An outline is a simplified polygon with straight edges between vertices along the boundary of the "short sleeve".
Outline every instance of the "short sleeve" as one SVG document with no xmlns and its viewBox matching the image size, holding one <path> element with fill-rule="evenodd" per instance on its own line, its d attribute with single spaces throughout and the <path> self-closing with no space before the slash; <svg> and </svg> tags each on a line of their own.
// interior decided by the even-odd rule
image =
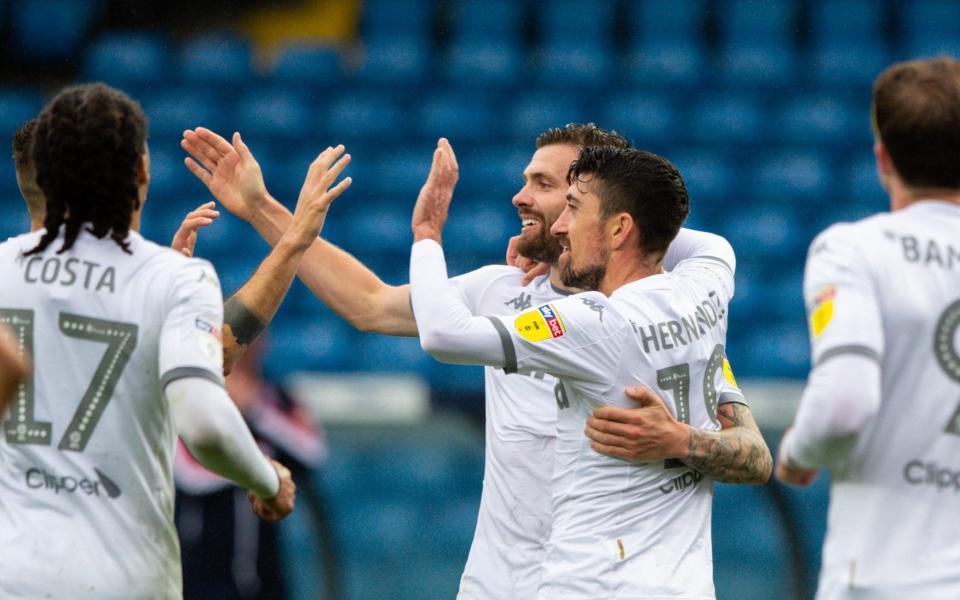
<svg viewBox="0 0 960 600">
<path fill-rule="evenodd" d="M 869 265 L 858 244 L 858 237 L 852 229 L 854 225 L 837 225 L 828 229 L 815 239 L 809 250 L 804 281 L 804 296 L 807 310 L 812 352 L 812 360 L 814 367 L 836 355 L 853 353 L 880 361 L 884 350 L 882 319 L 876 290 L 869 269 Z"/>
<path fill-rule="evenodd" d="M 608 382 L 618 370 L 626 333 L 630 325 L 610 304 L 608 298 L 598 292 L 588 292 L 564 298 L 517 315 L 490 317 L 500 335 L 506 358 L 505 371 L 527 373 L 535 371 L 592 382 Z"/>
<path fill-rule="evenodd" d="M 223 349 L 221 332 L 223 321 L 223 300 L 219 281 L 212 266 L 204 260 L 191 259 L 177 269 L 172 278 L 167 310 L 161 330 L 159 349 L 159 372 L 162 387 L 177 379 L 188 377 L 200 377 L 223 385 Z"/>
</svg>

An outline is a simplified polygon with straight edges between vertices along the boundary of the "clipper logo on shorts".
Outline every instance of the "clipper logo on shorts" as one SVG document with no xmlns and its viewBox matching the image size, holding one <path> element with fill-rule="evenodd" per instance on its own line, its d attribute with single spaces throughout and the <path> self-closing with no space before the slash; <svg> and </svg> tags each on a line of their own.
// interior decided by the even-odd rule
<svg viewBox="0 0 960 600">
<path fill-rule="evenodd" d="M 834 313 L 834 303 L 836 296 L 836 288 L 833 286 L 828 286 L 816 294 L 810 316 L 810 327 L 815 339 L 821 336 L 831 321 Z"/>
<path fill-rule="evenodd" d="M 515 327 L 520 336 L 529 341 L 538 342 L 563 336 L 565 332 L 565 327 L 552 305 L 544 305 L 535 310 L 524 313 L 517 317 L 515 321 Z"/>
</svg>

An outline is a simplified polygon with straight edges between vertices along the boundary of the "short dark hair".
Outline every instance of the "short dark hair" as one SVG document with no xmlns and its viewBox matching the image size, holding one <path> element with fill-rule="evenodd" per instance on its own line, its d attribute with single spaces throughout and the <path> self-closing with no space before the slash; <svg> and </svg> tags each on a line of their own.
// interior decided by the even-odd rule
<svg viewBox="0 0 960 600">
<path fill-rule="evenodd" d="M 22 172 L 25 169 L 32 169 L 33 165 L 32 155 L 33 139 L 34 133 L 36 126 L 36 119 L 34 118 L 23 124 L 13 135 L 12 144 L 13 157 L 15 162 L 15 167 L 18 172 Z"/>
<path fill-rule="evenodd" d="M 951 58 L 942 57 L 933 59 L 908 61 L 894 64 L 879 75 L 874 84 L 873 93 L 872 118 L 876 133 L 889 154 L 899 176 L 908 186 L 956 189 L 960 188 L 960 62 Z"/>
<path fill-rule="evenodd" d="M 64 242 L 58 253 L 70 249 L 85 223 L 98 239 L 108 235 L 125 251 L 129 252 L 127 238 L 132 214 L 139 206 L 138 181 L 138 164 L 145 150 L 148 123 L 140 105 L 122 92 L 100 83 L 65 88 L 42 111 L 38 117 L 33 143 L 33 157 L 39 186 L 46 197 L 47 211 L 44 223 L 46 230 L 37 246 L 25 254 L 41 253 L 57 238 L 61 226 L 65 225 Z"/>
<path fill-rule="evenodd" d="M 550 128 L 539 135 L 536 140 L 536 148 L 539 149 L 545 146 L 559 144 L 568 144 L 580 147 L 595 146 L 609 146 L 621 148 L 630 148 L 630 142 L 621 134 L 613 130 L 605 130 L 592 123 L 581 124 L 577 123 L 569 123 L 563 127 L 557 128 Z"/>
<path fill-rule="evenodd" d="M 664 253 L 679 231 L 690 210 L 689 198 L 685 184 L 677 168 L 666 159 L 655 154 L 637 149 L 606 146 L 585 147 L 568 171 L 568 182 L 572 184 L 586 174 L 592 175 L 596 192 L 601 202 L 601 216 L 605 219 L 622 212 L 629 213 L 639 228 L 642 250 L 651 253 Z"/>
</svg>

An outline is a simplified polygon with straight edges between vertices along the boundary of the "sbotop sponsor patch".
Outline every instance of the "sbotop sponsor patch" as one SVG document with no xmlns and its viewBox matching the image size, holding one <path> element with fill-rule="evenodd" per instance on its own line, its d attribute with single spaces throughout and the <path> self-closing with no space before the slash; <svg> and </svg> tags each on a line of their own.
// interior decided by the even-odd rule
<svg viewBox="0 0 960 600">
<path fill-rule="evenodd" d="M 529 341 L 538 342 L 563 336 L 566 330 L 562 321 L 552 305 L 544 305 L 535 310 L 524 313 L 518 316 L 515 321 L 515 327 L 520 336 Z"/>
<path fill-rule="evenodd" d="M 831 321 L 834 314 L 834 304 L 837 292 L 835 286 L 828 286 L 816 294 L 810 316 L 810 325 L 814 338 L 818 338 L 822 335 Z"/>
</svg>

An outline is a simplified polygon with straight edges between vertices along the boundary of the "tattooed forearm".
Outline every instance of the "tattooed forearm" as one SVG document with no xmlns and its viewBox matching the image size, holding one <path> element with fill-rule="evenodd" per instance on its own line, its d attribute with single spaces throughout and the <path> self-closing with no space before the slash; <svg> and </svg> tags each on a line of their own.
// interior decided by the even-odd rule
<svg viewBox="0 0 960 600">
<path fill-rule="evenodd" d="M 238 344 L 242 346 L 248 345 L 265 329 L 265 323 L 234 295 L 224 303 L 224 325 L 229 327 Z"/>
<path fill-rule="evenodd" d="M 718 410 L 718 416 L 723 428 L 719 431 L 690 430 L 689 455 L 681 460 L 689 466 L 721 482 L 736 483 L 764 483 L 769 479 L 772 469 L 772 459 L 771 454 L 749 410 L 745 405 L 737 403 L 728 403 L 720 406 Z"/>
</svg>

